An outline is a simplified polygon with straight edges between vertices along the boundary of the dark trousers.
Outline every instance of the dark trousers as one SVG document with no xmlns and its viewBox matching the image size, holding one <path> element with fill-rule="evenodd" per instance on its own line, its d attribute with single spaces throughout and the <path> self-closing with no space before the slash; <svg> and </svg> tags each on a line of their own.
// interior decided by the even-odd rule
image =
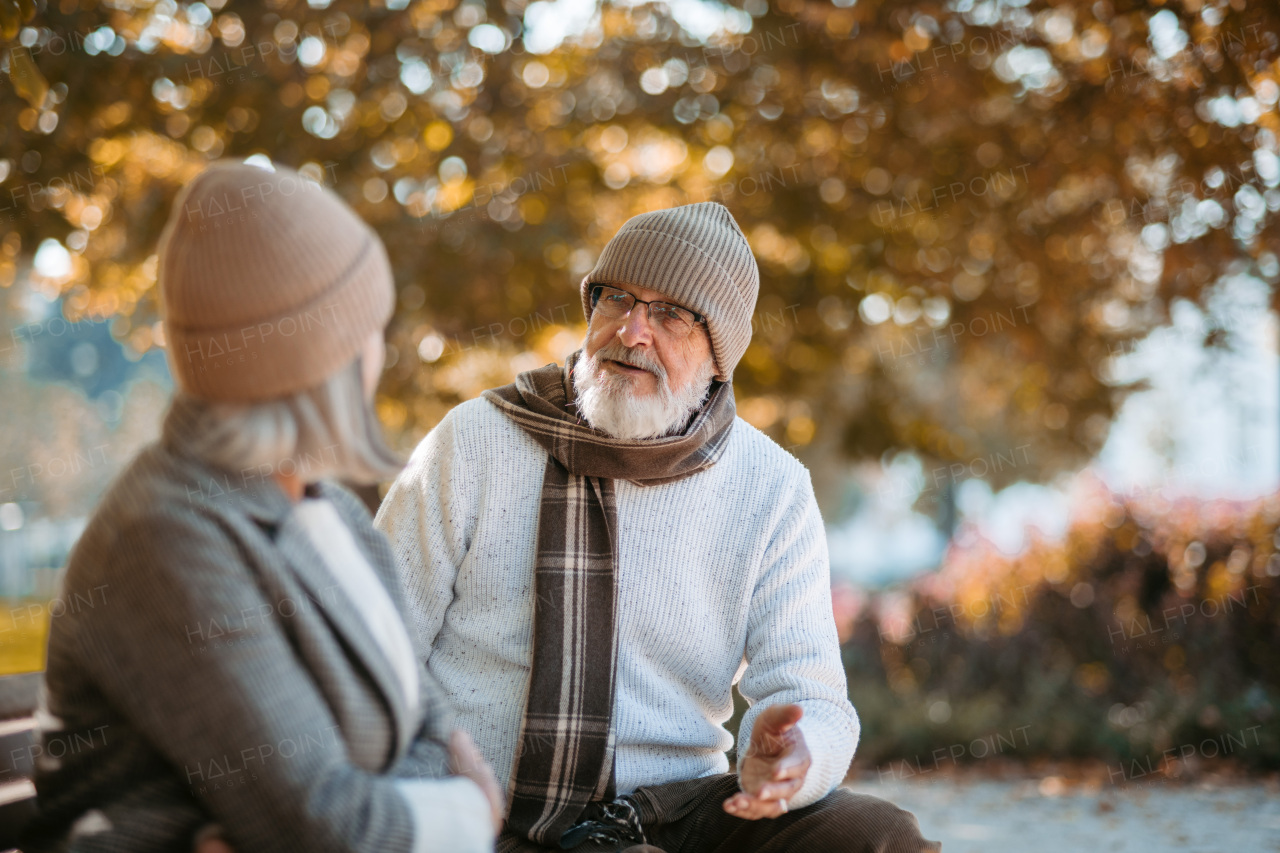
<svg viewBox="0 0 1280 853">
<path fill-rule="evenodd" d="M 937 853 L 942 845 L 922 838 L 915 816 L 882 799 L 838 789 L 816 803 L 773 819 L 747 820 L 725 813 L 721 803 L 739 790 L 736 774 L 721 775 L 637 789 L 630 797 L 640 815 L 649 843 L 669 853 Z M 497 840 L 496 853 L 546 853 L 556 848 L 539 846 L 506 832 Z M 587 844 L 574 848 L 575 853 L 613 853 L 618 848 Z"/>
</svg>

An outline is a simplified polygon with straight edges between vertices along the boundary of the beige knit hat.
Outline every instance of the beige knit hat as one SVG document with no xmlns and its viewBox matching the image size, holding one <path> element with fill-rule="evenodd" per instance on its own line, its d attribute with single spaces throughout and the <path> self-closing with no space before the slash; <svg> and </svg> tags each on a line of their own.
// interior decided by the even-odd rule
<svg viewBox="0 0 1280 853">
<path fill-rule="evenodd" d="M 394 302 L 393 276 L 383 245 L 375 233 L 331 191 L 289 169 L 275 165 L 273 171 L 232 161 L 219 161 L 197 176 L 178 196 L 160 240 L 158 275 L 169 365 L 177 382 L 187 392 L 210 401 L 251 402 L 279 397 L 318 385 L 356 357 L 372 332 L 382 329 L 390 318 Z"/>
<path fill-rule="evenodd" d="M 729 379 L 748 345 L 752 332 L 752 319 L 759 288 L 759 271 L 747 240 L 727 208 L 716 202 L 704 202 L 641 214 L 627 221 L 607 244 L 594 268 L 583 279 L 580 286 L 584 310 L 589 319 L 591 311 L 590 284 L 629 284 L 652 289 L 706 317 L 719 379 Z"/>
</svg>

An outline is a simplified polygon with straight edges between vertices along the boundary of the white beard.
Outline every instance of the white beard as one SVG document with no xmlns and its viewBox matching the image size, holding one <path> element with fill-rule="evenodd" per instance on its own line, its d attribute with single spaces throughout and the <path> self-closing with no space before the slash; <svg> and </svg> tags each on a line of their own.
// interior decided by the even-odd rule
<svg viewBox="0 0 1280 853">
<path fill-rule="evenodd" d="M 629 348 L 615 340 L 603 347 L 593 356 L 587 356 L 585 343 L 574 369 L 578 413 L 594 428 L 618 439 L 649 439 L 678 434 L 706 400 L 714 373 L 714 363 L 709 359 L 687 385 L 678 392 L 671 389 L 666 371 L 656 359 L 641 349 Z M 639 394 L 634 387 L 637 379 L 602 368 L 604 360 L 616 360 L 648 370 L 656 376 L 658 387 L 657 393 Z"/>
</svg>

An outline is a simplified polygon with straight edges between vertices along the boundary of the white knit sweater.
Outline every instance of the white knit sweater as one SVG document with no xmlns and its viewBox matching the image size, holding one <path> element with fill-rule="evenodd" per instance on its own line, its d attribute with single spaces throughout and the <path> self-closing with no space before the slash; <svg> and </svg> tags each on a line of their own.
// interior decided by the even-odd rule
<svg viewBox="0 0 1280 853">
<path fill-rule="evenodd" d="M 732 683 L 752 705 L 741 723 L 739 752 L 744 755 L 754 720 L 766 705 L 795 702 L 803 706 L 802 731 L 814 760 L 805 784 L 789 804 L 796 809 L 822 798 L 842 781 L 852 758 L 861 727 L 848 696 L 831 606 L 828 557 L 824 530 L 806 468 L 757 430 L 739 418 L 734 422 L 726 451 L 712 468 L 676 482 L 644 487 L 618 480 L 618 662 L 615 709 L 617 791 L 624 794 L 642 786 L 726 772 L 733 738 L 722 725 L 732 716 Z M 420 444 L 383 503 L 375 524 L 390 537 L 416 623 L 429 652 L 428 665 L 457 708 L 459 725 L 469 732 L 503 784 L 510 785 L 530 679 L 535 541 L 546 452 L 489 402 L 478 398 L 455 407 Z"/>
</svg>

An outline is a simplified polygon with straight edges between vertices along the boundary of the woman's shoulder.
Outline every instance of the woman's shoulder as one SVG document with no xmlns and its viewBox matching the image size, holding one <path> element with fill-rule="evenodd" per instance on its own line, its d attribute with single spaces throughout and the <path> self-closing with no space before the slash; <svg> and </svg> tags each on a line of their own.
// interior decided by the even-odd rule
<svg viewBox="0 0 1280 853">
<path fill-rule="evenodd" d="M 180 559 L 198 549 L 230 548 L 235 518 L 245 518 L 244 505 L 248 499 L 246 486 L 231 475 L 220 475 L 196 465 L 185 465 L 158 443 L 145 447 L 114 479 L 98 503 L 67 564 L 69 577 L 107 571 L 108 557 L 123 550 L 150 553 L 160 557 Z"/>
</svg>

